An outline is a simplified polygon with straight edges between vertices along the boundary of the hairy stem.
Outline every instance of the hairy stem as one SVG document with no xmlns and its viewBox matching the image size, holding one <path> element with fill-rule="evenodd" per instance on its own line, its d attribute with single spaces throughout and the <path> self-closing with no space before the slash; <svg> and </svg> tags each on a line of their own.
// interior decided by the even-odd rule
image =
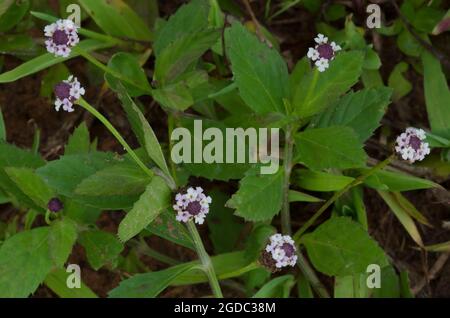
<svg viewBox="0 0 450 318">
<path fill-rule="evenodd" d="M 327 209 L 329 207 L 338 199 L 345 193 L 353 187 L 360 184 L 367 178 L 376 172 L 382 169 L 390 163 L 395 156 L 394 154 L 393 154 L 370 169 L 355 179 L 350 183 L 342 189 L 334 193 L 332 197 L 326 201 L 308 221 L 294 234 L 293 238 L 298 245 L 300 238 L 314 223 Z"/>
<path fill-rule="evenodd" d="M 292 138 L 293 130 L 291 126 L 286 127 L 285 144 L 283 164 L 284 171 L 283 194 L 283 202 L 281 214 L 281 220 L 282 232 L 285 234 L 291 235 L 290 213 L 289 194 L 290 177 L 292 168 L 292 162 L 293 142 Z"/>
<path fill-rule="evenodd" d="M 81 97 L 76 103 L 85 109 L 103 123 L 103 124 L 114 136 L 124 148 L 131 157 L 142 170 L 149 176 L 153 176 L 153 172 L 145 165 L 137 155 L 123 138 L 121 135 L 104 116 L 100 113 L 86 101 Z"/>
<path fill-rule="evenodd" d="M 194 221 L 190 220 L 187 224 L 188 229 L 192 237 L 196 250 L 202 265 L 204 271 L 208 278 L 212 291 L 216 298 L 223 298 L 223 296 L 216 274 L 211 260 L 204 247 L 203 243 L 195 225 Z"/>
</svg>

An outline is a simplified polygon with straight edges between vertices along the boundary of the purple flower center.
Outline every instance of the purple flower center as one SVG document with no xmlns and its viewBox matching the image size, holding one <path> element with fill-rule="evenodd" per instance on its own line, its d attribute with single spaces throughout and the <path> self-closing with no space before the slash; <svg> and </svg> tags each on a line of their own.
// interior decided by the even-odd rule
<svg viewBox="0 0 450 318">
<path fill-rule="evenodd" d="M 52 198 L 48 203 L 47 208 L 48 206 L 48 210 L 55 213 L 61 211 L 63 208 L 63 203 L 57 198 Z"/>
<path fill-rule="evenodd" d="M 289 257 L 293 256 L 295 254 L 295 250 L 293 245 L 288 243 L 284 243 L 281 248 L 284 250 L 286 256 Z"/>
<path fill-rule="evenodd" d="M 65 31 L 61 30 L 57 30 L 53 33 L 52 37 L 53 41 L 56 45 L 67 45 L 69 38 Z"/>
<path fill-rule="evenodd" d="M 331 45 L 326 43 L 318 45 L 317 50 L 321 59 L 322 58 L 329 60 L 333 58 L 334 56 L 334 51 Z"/>
<path fill-rule="evenodd" d="M 201 212 L 201 205 L 198 201 L 194 201 L 189 203 L 188 204 L 186 208 L 186 209 L 190 214 L 195 216 Z"/>
<path fill-rule="evenodd" d="M 59 83 L 54 87 L 54 92 L 56 97 L 61 100 L 68 99 L 70 98 L 70 93 L 71 85 L 67 83 L 63 82 Z"/>
<path fill-rule="evenodd" d="M 409 144 L 415 151 L 419 150 L 422 143 L 422 141 L 416 136 L 412 135 L 409 140 Z"/>
</svg>

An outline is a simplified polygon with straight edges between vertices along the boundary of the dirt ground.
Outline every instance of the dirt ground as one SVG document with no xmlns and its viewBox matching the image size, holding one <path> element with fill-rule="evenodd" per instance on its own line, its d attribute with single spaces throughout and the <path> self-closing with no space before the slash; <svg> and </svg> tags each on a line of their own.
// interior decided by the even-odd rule
<svg viewBox="0 0 450 318">
<path fill-rule="evenodd" d="M 39 97 L 39 93 L 43 72 L 0 87 L 0 103 L 7 127 L 7 135 L 8 141 L 20 147 L 31 147 L 36 127 L 41 130 L 41 140 L 40 151 L 47 160 L 55 159 L 62 154 L 69 135 L 81 121 L 86 120 L 89 125 L 92 139 L 98 138 L 100 150 L 121 151 L 121 147 L 99 122 L 93 120 L 80 109 L 71 114 L 54 112 L 51 100 Z M 441 254 L 425 253 L 415 248 L 415 244 L 389 209 L 373 190 L 365 190 L 364 197 L 368 214 L 370 233 L 386 251 L 397 268 L 409 270 L 412 287 L 418 286 L 423 279 L 427 280 L 417 297 L 450 297 L 450 261 L 446 262 L 431 281 L 426 278 L 431 276 L 433 267 Z M 264 7 L 253 1 L 253 9 L 258 20 L 276 36 L 281 44 L 281 50 L 291 68 L 306 53 L 307 49 L 316 33 L 314 26 L 315 17 L 300 8 L 294 8 L 276 18 L 269 25 L 264 22 Z M 425 245 L 433 244 L 450 240 L 450 229 L 442 227 L 442 221 L 450 221 L 449 198 L 433 190 L 411 191 L 405 194 L 430 221 L 434 228 L 419 227 Z M 410 69 L 406 75 L 413 85 L 413 92 L 398 102 L 390 105 L 382 124 L 397 132 L 411 124 L 424 127 L 428 126 L 424 102 L 422 78 Z M 117 286 L 121 279 L 122 273 L 101 269 L 97 272 L 89 267 L 82 246 L 76 246 L 69 261 L 80 264 L 82 268 L 83 281 L 101 296 L 106 296 L 108 291 Z M 96 104 L 132 145 L 137 145 L 125 116 L 113 93 L 108 93 L 97 99 L 99 87 L 89 86 L 87 92 L 87 100 L 97 100 Z M 395 64 L 403 60 L 404 56 L 399 52 L 391 38 L 377 37 L 379 52 L 383 64 L 381 70 L 385 83 Z M 158 137 L 162 141 L 167 140 L 166 116 L 150 98 L 143 98 L 142 103 L 147 106 L 147 116 Z M 191 252 L 153 236 L 149 241 L 153 247 L 181 260 L 189 260 L 195 257 Z M 161 296 L 166 297 L 189 297 L 204 296 L 207 290 L 207 285 L 196 285 L 169 288 Z M 377 159 L 383 159 L 387 149 L 380 142 L 380 135 L 378 130 L 368 143 L 366 149 L 370 156 Z M 115 232 L 123 214 L 115 213 L 102 213 L 98 223 L 99 227 L 108 231 Z M 87 83 L 86 62 L 79 58 L 67 62 L 67 66 L 82 82 Z M 302 209 L 303 213 L 294 214 L 293 224 L 302 224 L 318 207 L 314 205 L 300 205 L 293 207 Z M 160 1 L 161 16 L 165 16 L 174 12 L 182 1 Z M 449 55 L 449 37 L 448 33 L 434 38 L 432 43 Z M 165 265 L 145 256 L 141 261 L 152 270 L 162 269 Z M 0 219 L 7 219 L 16 212 L 11 207 L 3 204 L 0 208 Z M 20 60 L 6 56 L 3 71 L 11 69 L 20 64 Z M 51 297 L 55 296 L 47 287 L 41 286 L 36 293 L 35 297 Z M 231 288 L 224 288 L 225 296 L 242 296 L 239 292 Z M 396 18 L 391 8 L 385 7 L 387 18 Z M 236 184 L 226 186 L 230 195 L 236 191 Z M 423 171 L 411 170 L 407 172 L 423 176 Z M 449 180 L 440 183 L 444 187 L 449 189 Z M 206 242 L 207 226 L 202 228 Z M 367 40 L 373 39 L 373 35 L 368 31 Z M 343 23 L 337 22 L 335 27 L 343 27 Z M 327 218 L 330 214 L 325 214 L 322 219 Z M 435 178 L 426 173 L 425 177 Z"/>
</svg>

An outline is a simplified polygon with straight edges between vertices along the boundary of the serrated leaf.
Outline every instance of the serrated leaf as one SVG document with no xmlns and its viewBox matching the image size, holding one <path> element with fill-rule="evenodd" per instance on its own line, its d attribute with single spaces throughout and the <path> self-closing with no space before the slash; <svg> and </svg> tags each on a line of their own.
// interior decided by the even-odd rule
<svg viewBox="0 0 450 318">
<path fill-rule="evenodd" d="M 89 152 L 91 144 L 90 143 L 90 138 L 89 131 L 87 125 L 83 122 L 77 127 L 69 138 L 68 142 L 65 148 L 64 154 L 67 155 L 84 154 Z"/>
<path fill-rule="evenodd" d="M 251 221 L 257 221 L 270 220 L 280 211 L 282 203 L 283 173 L 282 169 L 280 169 L 276 174 L 257 175 L 251 174 L 244 177 L 240 182 L 239 190 L 231 198 L 227 203 L 228 207 L 236 209 L 235 214 L 242 217 L 246 220 Z"/>
<path fill-rule="evenodd" d="M 277 51 L 268 47 L 266 43 L 261 43 L 256 36 L 252 34 L 239 23 L 234 23 L 231 28 L 227 29 L 225 33 L 225 41 L 227 48 L 227 53 L 231 61 L 233 74 L 242 98 L 246 103 L 254 112 L 259 113 L 279 112 L 284 114 L 285 110 L 283 99 L 289 97 L 289 77 L 286 63 Z"/>
<path fill-rule="evenodd" d="M 89 230 L 81 233 L 79 239 L 80 244 L 84 247 L 89 263 L 93 269 L 97 271 L 103 266 L 107 264 L 112 264 L 118 257 L 124 248 L 123 244 L 119 242 L 115 235 L 110 233 L 98 230 Z"/>
<path fill-rule="evenodd" d="M 299 133 L 295 136 L 296 146 L 296 150 L 295 161 L 304 163 L 308 168 L 315 169 L 335 168 L 340 169 L 357 168 L 365 165 L 367 156 L 362 148 L 362 145 L 352 128 L 335 126 L 326 128 L 309 129 L 303 132 Z"/>
<path fill-rule="evenodd" d="M 351 92 L 342 97 L 339 101 L 312 121 L 311 127 L 323 128 L 333 126 L 346 126 L 351 128 L 357 133 L 359 141 L 363 142 L 369 138 L 377 127 L 386 110 L 392 90 L 388 88 L 383 87 L 372 89 L 365 89 L 355 93 Z"/>
<path fill-rule="evenodd" d="M 63 266 L 72 251 L 72 248 L 77 238 L 77 231 L 76 224 L 68 218 L 63 218 L 65 219 L 56 221 L 51 224 L 50 229 L 48 236 L 48 240 L 49 254 L 51 260 L 54 268 L 59 268 Z"/>
<path fill-rule="evenodd" d="M 346 217 L 333 217 L 319 226 L 314 232 L 303 236 L 302 241 L 305 245 L 310 259 L 316 269 L 325 274 L 332 276 L 343 276 L 356 274 L 365 272 L 369 264 L 377 264 L 382 267 L 388 265 L 385 253 L 373 239 L 368 234 L 361 225 Z"/>
<path fill-rule="evenodd" d="M 36 203 L 39 207 L 46 209 L 48 201 L 53 197 L 54 197 L 54 193 L 45 183 L 37 174 L 36 176 L 34 169 L 28 168 L 24 168 L 8 167 L 4 169 L 8 175 L 11 179 L 21 190 L 25 194 Z"/>
<path fill-rule="evenodd" d="M 352 51 L 338 54 L 336 58 L 330 63 L 330 67 L 324 72 L 320 72 L 316 69 L 308 73 L 301 81 L 294 91 L 292 103 L 295 113 L 302 118 L 311 116 L 318 113 L 336 101 L 336 99 L 347 91 L 357 82 L 362 70 L 363 60 L 363 56 L 362 52 Z"/>
<path fill-rule="evenodd" d="M 170 196 L 171 192 L 163 179 L 157 176 L 155 176 L 147 187 L 145 191 L 127 214 L 120 224 L 119 226 L 118 233 L 119 239 L 123 242 L 125 242 L 142 231 L 150 223 L 165 209 L 170 205 Z"/>
<path fill-rule="evenodd" d="M 83 0 L 79 0 L 79 2 L 100 28 L 106 33 L 120 38 L 124 38 L 143 41 L 150 41 L 153 39 L 153 35 L 147 26 L 135 12 L 122 0 L 99 0 L 93 1 Z"/>
<path fill-rule="evenodd" d="M 127 195 L 138 195 L 143 193 L 147 185 L 152 179 L 146 174 L 142 173 L 141 169 L 135 165 L 127 164 L 118 164 L 98 171 L 82 181 L 75 189 L 75 193 L 80 195 L 95 196 Z"/>
</svg>

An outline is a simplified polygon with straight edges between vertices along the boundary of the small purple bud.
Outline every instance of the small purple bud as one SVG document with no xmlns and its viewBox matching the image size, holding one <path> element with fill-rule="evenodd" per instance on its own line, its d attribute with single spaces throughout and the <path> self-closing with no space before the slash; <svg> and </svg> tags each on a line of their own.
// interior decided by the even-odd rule
<svg viewBox="0 0 450 318">
<path fill-rule="evenodd" d="M 334 51 L 331 45 L 327 43 L 322 44 L 318 45 L 317 50 L 319 54 L 320 58 L 325 58 L 323 59 L 331 60 L 334 56 Z"/>
<path fill-rule="evenodd" d="M 52 37 L 53 41 L 56 45 L 67 45 L 69 38 L 65 31 L 61 30 L 57 30 L 53 33 Z"/>
<path fill-rule="evenodd" d="M 72 96 L 70 96 L 71 85 L 69 83 L 63 82 L 59 82 L 54 88 L 54 93 L 57 98 L 61 100 L 68 99 Z"/>
<path fill-rule="evenodd" d="M 52 198 L 48 203 L 47 208 L 48 206 L 48 210 L 54 213 L 56 213 L 60 211 L 64 208 L 62 201 L 57 198 Z"/>
</svg>

